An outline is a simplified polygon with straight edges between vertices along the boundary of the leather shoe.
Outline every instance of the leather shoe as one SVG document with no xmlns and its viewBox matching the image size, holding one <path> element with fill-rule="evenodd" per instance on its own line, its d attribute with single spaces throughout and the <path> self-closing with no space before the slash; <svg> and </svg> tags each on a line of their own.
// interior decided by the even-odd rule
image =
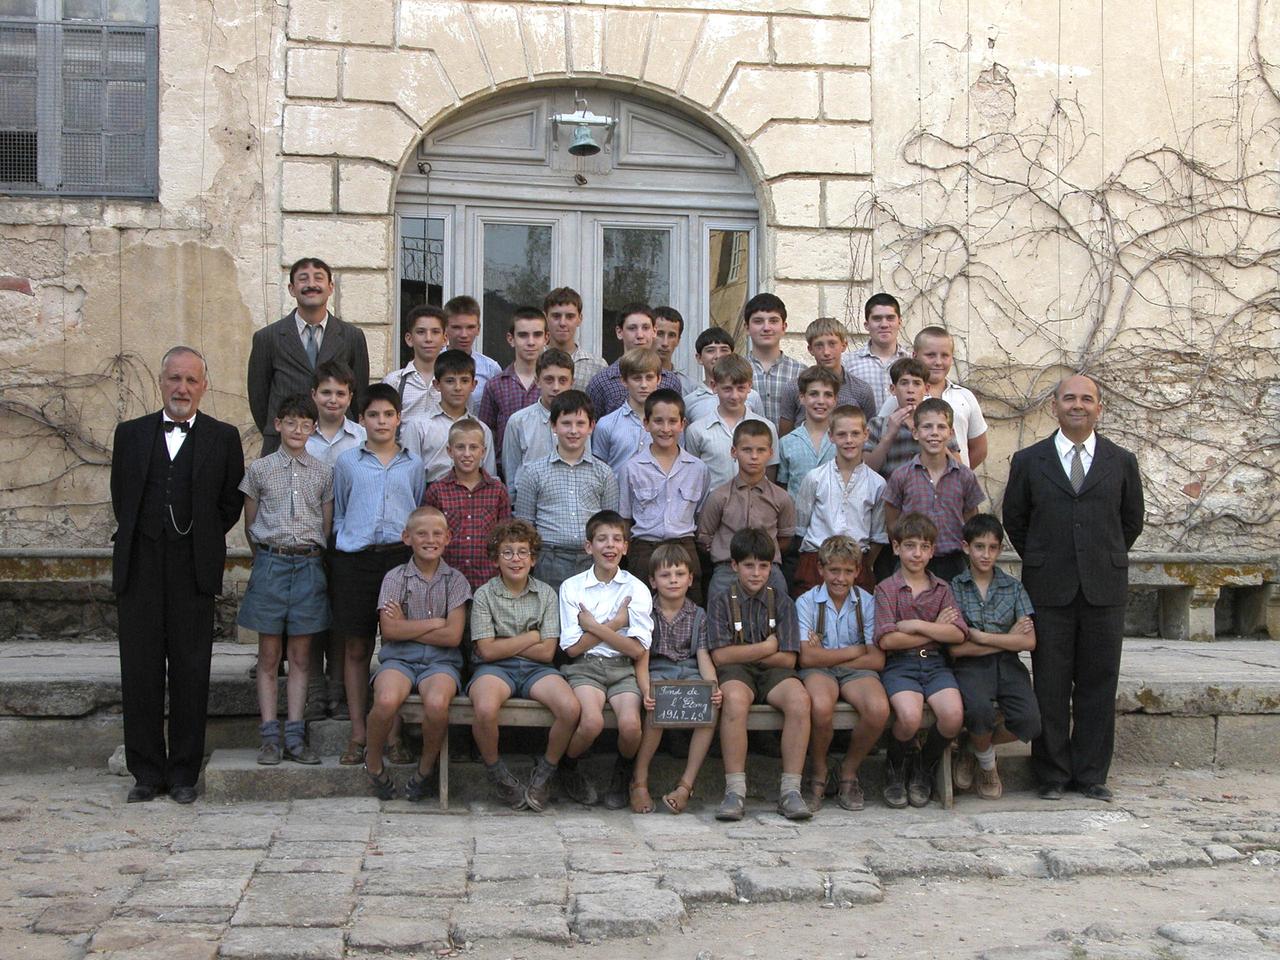
<svg viewBox="0 0 1280 960">
<path fill-rule="evenodd" d="M 195 787 L 189 786 L 176 786 L 170 789 L 170 796 L 173 801 L 184 805 L 193 803 L 197 797 L 197 793 Z"/>
<path fill-rule="evenodd" d="M 127 803 L 139 803 L 152 801 L 162 791 L 157 787 L 145 784 L 135 784 L 130 790 L 127 797 Z"/>
<path fill-rule="evenodd" d="M 1114 795 L 1110 788 L 1103 784 L 1079 785 L 1078 791 L 1084 798 L 1105 802 L 1114 802 Z"/>
<path fill-rule="evenodd" d="M 1040 799 L 1047 800 L 1061 800 L 1064 796 L 1064 788 L 1061 784 L 1051 783 L 1041 784 L 1038 790 L 1038 795 Z"/>
</svg>

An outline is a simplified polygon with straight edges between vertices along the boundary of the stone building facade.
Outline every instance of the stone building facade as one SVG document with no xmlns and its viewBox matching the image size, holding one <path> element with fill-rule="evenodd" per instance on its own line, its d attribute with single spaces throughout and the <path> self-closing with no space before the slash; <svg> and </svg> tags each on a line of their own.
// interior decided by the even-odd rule
<svg viewBox="0 0 1280 960">
<path fill-rule="evenodd" d="M 365 330 L 376 373 L 396 366 L 405 214 L 431 137 L 523 98 L 582 96 L 596 105 L 615 103 L 709 149 L 722 143 L 743 189 L 704 211 L 706 225 L 726 210 L 752 239 L 743 246 L 750 285 L 782 295 L 792 315 L 789 351 L 803 357 L 802 327 L 815 316 L 836 315 L 860 333 L 862 298 L 881 288 L 903 299 L 907 333 L 941 322 L 957 333 L 959 375 L 979 393 L 993 423 L 992 455 L 981 475 L 998 502 L 1010 452 L 1046 430 L 1046 395 L 1064 369 L 1085 367 L 1108 383 L 1106 430 L 1139 451 L 1151 499 L 1148 549 L 1274 554 L 1278 537 L 1276 242 L 1279 16 L 1276 0 L 1159 0 L 1153 7 L 1092 0 L 976 0 L 964 5 L 911 0 L 622 0 L 595 2 L 416 0 L 167 0 L 158 6 L 158 195 L 152 200 L 0 195 L 0 437 L 0 543 L 10 546 L 104 546 L 111 528 L 105 483 L 113 423 L 156 406 L 155 368 L 166 345 L 189 342 L 209 355 L 213 381 L 206 408 L 243 427 L 247 450 L 257 449 L 243 384 L 251 333 L 287 310 L 286 265 L 301 255 L 321 256 L 337 270 L 336 312 Z M 516 198 L 520 176 L 507 177 L 493 205 L 538 203 L 545 190 L 567 194 L 575 171 L 607 192 L 612 170 L 551 164 Z M 716 306 L 696 289 L 711 253 L 693 236 L 670 288 L 696 331 Z M 484 250 L 458 220 L 448 291 L 466 293 L 466 261 Z M 582 233 L 548 268 L 559 283 L 592 242 Z M 431 178 L 449 165 L 427 159 Z"/>
</svg>

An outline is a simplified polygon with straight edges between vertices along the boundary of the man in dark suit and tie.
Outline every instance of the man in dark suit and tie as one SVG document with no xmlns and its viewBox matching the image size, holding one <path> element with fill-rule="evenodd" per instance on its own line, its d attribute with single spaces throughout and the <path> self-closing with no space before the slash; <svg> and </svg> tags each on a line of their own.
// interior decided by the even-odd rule
<svg viewBox="0 0 1280 960">
<path fill-rule="evenodd" d="M 356 395 L 352 399 L 348 416 L 354 419 L 360 396 L 369 383 L 369 366 L 367 345 L 363 332 L 329 313 L 327 304 L 334 290 L 332 272 L 326 263 L 316 258 L 303 258 L 294 263 L 290 271 L 289 291 L 297 303 L 295 311 L 254 333 L 248 365 L 247 386 L 250 410 L 263 439 L 260 457 L 278 450 L 280 440 L 274 426 L 276 409 L 283 397 L 296 393 L 311 393 L 316 365 L 331 360 L 343 361 L 355 375 Z"/>
<path fill-rule="evenodd" d="M 1136 456 L 1093 431 L 1103 408 L 1099 385 L 1090 376 L 1066 377 L 1056 388 L 1051 406 L 1060 426 L 1054 435 L 1014 454 L 1002 510 L 1006 532 L 1023 561 L 1023 582 L 1035 608 L 1037 644 L 1032 654 L 1034 687 L 1042 715 L 1042 733 L 1032 744 L 1033 767 L 1042 799 L 1060 799 L 1071 785 L 1088 798 L 1110 801 L 1113 796 L 1106 783 L 1114 745 L 1115 707 L 1128 581 L 1128 552 L 1144 526 L 1144 499 Z"/>
<path fill-rule="evenodd" d="M 167 790 L 174 802 L 193 803 L 204 751 L 215 597 L 221 590 L 226 551 L 225 536 L 240 516 L 243 498 L 238 488 L 245 470 L 238 429 L 197 411 L 208 384 L 205 360 L 195 349 L 178 345 L 164 354 L 159 381 L 164 409 L 118 425 L 115 432 L 110 483 L 113 510 L 117 521 L 113 554 L 113 590 L 118 598 L 122 696 L 127 767 L 136 780 L 127 801 L 144 802 Z M 169 703 L 167 751 L 164 722 L 166 679 Z"/>
</svg>

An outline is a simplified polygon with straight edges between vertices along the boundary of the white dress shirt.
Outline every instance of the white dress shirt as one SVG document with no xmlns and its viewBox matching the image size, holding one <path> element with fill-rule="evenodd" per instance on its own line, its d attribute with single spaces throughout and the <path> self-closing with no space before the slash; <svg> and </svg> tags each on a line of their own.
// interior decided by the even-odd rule
<svg viewBox="0 0 1280 960">
<path fill-rule="evenodd" d="M 1059 430 L 1054 434 L 1054 443 L 1065 475 L 1070 479 L 1073 457 L 1074 443 Z M 1083 441 L 1083 449 L 1080 456 L 1085 476 L 1087 476 L 1091 466 L 1096 446 L 1096 433 L 1091 432 L 1089 436 Z"/>
<path fill-rule="evenodd" d="M 651 592 L 637 577 L 620 569 L 609 583 L 603 583 L 596 579 L 594 564 L 591 568 L 564 581 L 560 591 L 560 608 L 561 624 L 560 647 L 567 650 L 580 641 L 584 633 L 578 621 L 580 604 L 600 623 L 605 623 L 617 614 L 624 597 L 630 597 L 628 609 L 629 624 L 618 633 L 636 640 L 647 650 L 651 645 L 653 624 Z M 604 643 L 599 643 L 587 652 L 587 656 L 617 657 L 625 655 Z"/>
<path fill-rule="evenodd" d="M 322 345 L 327 328 L 327 322 L 330 316 L 327 311 L 325 317 L 318 324 L 314 325 L 316 329 L 315 339 L 317 355 Z M 307 327 L 311 326 L 294 310 L 294 316 L 298 332 L 305 352 L 308 338 Z"/>
<path fill-rule="evenodd" d="M 180 429 L 172 429 L 164 433 L 165 440 L 168 451 L 170 461 L 174 460 L 187 436 L 187 432 Z M 187 421 L 189 428 L 193 427 L 198 414 L 194 412 Z M 168 422 L 176 422 L 166 411 L 162 411 L 162 420 Z"/>
<path fill-rule="evenodd" d="M 439 403 L 440 395 L 433 376 L 429 379 L 423 376 L 412 361 L 406 366 L 387 375 L 382 382 L 391 385 L 401 392 L 402 409 L 401 414 L 402 421 L 432 413 Z"/>
<path fill-rule="evenodd" d="M 854 538 L 865 552 L 872 542 L 886 544 L 883 496 L 887 481 L 863 462 L 852 471 L 848 484 L 843 481 L 836 462 L 832 460 L 812 470 L 801 483 L 795 499 L 797 516 L 797 531 L 803 531 L 802 552 L 817 551 L 824 540 L 838 533 Z"/>
</svg>

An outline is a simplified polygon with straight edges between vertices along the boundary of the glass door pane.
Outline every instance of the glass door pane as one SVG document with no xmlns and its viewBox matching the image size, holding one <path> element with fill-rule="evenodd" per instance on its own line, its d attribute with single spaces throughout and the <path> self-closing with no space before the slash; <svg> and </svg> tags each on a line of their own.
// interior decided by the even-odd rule
<svg viewBox="0 0 1280 960">
<path fill-rule="evenodd" d="M 610 363 L 621 355 L 621 344 L 615 335 L 616 326 L 621 317 L 621 309 L 629 303 L 642 302 L 654 306 L 672 304 L 671 276 L 672 232 L 667 229 L 649 229 L 625 227 L 603 227 L 601 286 L 602 324 L 601 337 L 604 359 Z"/>
<path fill-rule="evenodd" d="M 513 351 L 506 339 L 508 323 L 516 308 L 531 306 L 540 308 L 546 292 L 552 288 L 553 224 L 483 222 L 482 272 L 483 352 L 504 367 L 513 360 Z"/>
<path fill-rule="evenodd" d="M 750 265 L 751 231 L 722 228 L 712 226 L 708 234 L 708 262 L 709 272 L 708 325 L 720 326 L 731 333 L 740 349 L 745 346 L 745 326 L 742 321 L 742 311 L 750 294 Z"/>
<path fill-rule="evenodd" d="M 405 319 L 411 309 L 424 304 L 442 306 L 444 301 L 445 241 L 446 223 L 444 217 L 400 216 L 398 237 L 400 330 L 403 334 Z M 399 365 L 408 364 L 412 351 L 404 344 L 402 334 L 398 339 Z"/>
</svg>

